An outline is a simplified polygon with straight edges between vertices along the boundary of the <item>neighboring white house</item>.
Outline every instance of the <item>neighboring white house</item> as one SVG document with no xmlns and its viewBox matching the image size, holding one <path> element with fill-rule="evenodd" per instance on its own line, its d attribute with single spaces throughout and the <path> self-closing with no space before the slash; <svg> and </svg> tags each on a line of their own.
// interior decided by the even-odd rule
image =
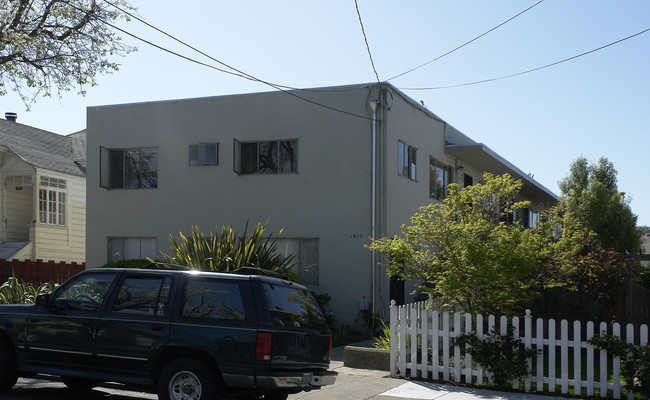
<svg viewBox="0 0 650 400">
<path fill-rule="evenodd" d="M 84 131 L 64 136 L 17 123 L 15 113 L 6 113 L 6 119 L 0 119 L 0 220 L 2 224 L 0 230 L 0 259 L 35 260 L 85 263 L 85 221 L 86 217 L 85 196 L 85 171 L 86 135 Z"/>
<path fill-rule="evenodd" d="M 451 181 L 464 186 L 481 181 L 483 172 L 509 173 L 524 183 L 521 195 L 535 205 L 518 216 L 530 226 L 538 221 L 537 205 L 556 203 L 557 196 L 481 143 L 475 142 L 389 84 L 365 84 L 348 86 L 106 106 L 88 108 L 87 265 L 91 268 L 122 259 L 156 257 L 160 251 L 168 252 L 169 235 L 189 231 L 192 224 L 204 231 L 214 231 L 216 224 L 230 224 L 241 232 L 246 224 L 269 221 L 270 232 L 282 231 L 282 248 L 298 256 L 298 278 L 317 293 L 329 293 L 338 320 L 350 323 L 359 318 L 359 309 L 369 302 L 371 309 L 386 310 L 391 298 L 412 297 L 400 282 L 390 282 L 374 254 L 364 247 L 372 236 L 394 235 L 421 205 L 442 200 Z"/>
</svg>

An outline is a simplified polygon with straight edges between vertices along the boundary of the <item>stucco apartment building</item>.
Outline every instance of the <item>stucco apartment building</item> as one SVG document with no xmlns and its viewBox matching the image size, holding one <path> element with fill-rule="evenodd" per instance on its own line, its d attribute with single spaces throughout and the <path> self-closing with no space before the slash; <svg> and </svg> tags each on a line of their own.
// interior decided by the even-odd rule
<svg viewBox="0 0 650 400">
<path fill-rule="evenodd" d="M 520 195 L 538 205 L 556 202 L 557 196 L 484 145 L 478 144 L 388 83 L 359 85 L 93 107 L 88 108 L 87 266 L 94 267 L 122 259 L 154 257 L 161 251 L 168 251 L 169 235 L 189 231 L 192 224 L 204 231 L 214 231 L 216 225 L 231 224 L 241 232 L 247 223 L 268 222 L 270 232 L 282 232 L 281 248 L 298 256 L 298 276 L 314 292 L 330 294 L 337 320 L 351 323 L 359 318 L 359 309 L 367 303 L 376 311 L 385 309 L 391 299 L 400 295 L 400 286 L 390 283 L 376 256 L 364 247 L 372 236 L 395 235 L 419 206 L 444 199 L 447 183 L 455 182 L 464 186 L 479 182 L 485 170 L 495 174 L 508 173 L 525 182 Z M 533 206 L 520 217 L 533 226 L 538 214 Z"/>
<path fill-rule="evenodd" d="M 0 119 L 0 259 L 14 260 L 36 260 L 83 263 L 85 259 L 86 218 L 85 191 L 86 136 L 84 131 L 65 136 L 20 124 L 15 113 L 6 113 L 5 119 Z"/>
</svg>

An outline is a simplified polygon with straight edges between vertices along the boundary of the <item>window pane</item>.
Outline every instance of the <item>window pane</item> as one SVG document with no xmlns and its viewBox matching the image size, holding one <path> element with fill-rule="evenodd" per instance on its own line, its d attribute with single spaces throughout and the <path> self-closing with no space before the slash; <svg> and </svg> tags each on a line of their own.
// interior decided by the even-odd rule
<svg viewBox="0 0 650 400">
<path fill-rule="evenodd" d="M 141 248 L 140 250 L 141 238 L 124 238 L 124 260 L 137 259 L 141 259 Z"/>
<path fill-rule="evenodd" d="M 47 199 L 47 190 L 41 189 L 39 189 L 39 221 L 42 223 L 47 223 L 47 208 L 48 204 Z"/>
<path fill-rule="evenodd" d="M 190 145 L 189 148 L 189 166 L 198 166 L 199 164 L 199 146 L 197 145 Z"/>
<path fill-rule="evenodd" d="M 166 312 L 166 298 L 159 297 L 164 277 L 134 277 L 125 279 L 112 308 L 113 313 L 131 314 L 153 316 L 163 316 Z"/>
<path fill-rule="evenodd" d="M 294 141 L 280 141 L 279 172 L 282 173 L 286 173 L 297 172 L 297 156 L 296 152 L 297 148 L 297 141 L 293 140 Z"/>
<path fill-rule="evenodd" d="M 327 323 L 324 318 L 318 305 L 312 295 L 308 292 L 279 284 L 268 283 L 264 283 L 263 286 L 270 311 L 272 323 L 277 326 L 316 329 L 323 329 L 327 327 Z"/>
<path fill-rule="evenodd" d="M 278 173 L 278 142 L 273 141 L 271 142 L 259 142 L 259 159 L 260 173 Z"/>
<path fill-rule="evenodd" d="M 69 311 L 80 311 L 95 312 L 99 311 L 107 293 L 114 279 L 115 274 L 91 274 L 77 279 L 56 293 L 54 299 L 65 301 L 69 307 Z"/>
<path fill-rule="evenodd" d="M 139 259 L 143 259 L 148 258 L 155 259 L 157 255 L 157 242 L 156 238 L 141 238 L 141 245 L 140 247 L 141 251 Z"/>
<path fill-rule="evenodd" d="M 410 146 L 408 148 L 409 174 L 409 178 L 412 180 L 416 180 L 416 149 Z"/>
<path fill-rule="evenodd" d="M 407 148 L 406 144 L 400 141 L 398 144 L 398 175 L 408 175 L 408 167 L 407 158 L 408 160 L 407 152 Z"/>
<path fill-rule="evenodd" d="M 114 262 L 124 260 L 124 238 L 108 238 L 108 262 Z"/>
<path fill-rule="evenodd" d="M 244 174 L 252 173 L 256 173 L 258 168 L 257 143 L 241 143 L 241 173 Z"/>
<path fill-rule="evenodd" d="M 110 150 L 110 188 L 124 188 L 124 150 Z"/>
<path fill-rule="evenodd" d="M 318 239 L 300 239 L 299 262 L 299 279 L 301 283 L 315 285 L 319 284 L 319 243 Z"/>
<path fill-rule="evenodd" d="M 217 144 L 199 144 L 199 159 L 201 165 L 217 165 Z"/>
<path fill-rule="evenodd" d="M 246 313 L 239 282 L 226 282 L 212 279 L 210 280 L 192 280 L 187 283 L 182 311 L 182 315 L 187 318 L 198 319 L 221 319 L 242 321 L 246 319 Z"/>
</svg>

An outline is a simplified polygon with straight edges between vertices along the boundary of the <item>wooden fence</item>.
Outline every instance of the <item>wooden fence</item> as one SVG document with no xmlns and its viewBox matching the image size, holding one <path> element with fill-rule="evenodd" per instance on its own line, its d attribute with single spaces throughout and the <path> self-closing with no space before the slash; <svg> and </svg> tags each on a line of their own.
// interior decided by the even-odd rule
<svg viewBox="0 0 650 400">
<path fill-rule="evenodd" d="M 20 280 L 32 283 L 41 283 L 53 281 L 56 282 L 62 282 L 82 271 L 85 270 L 85 263 L 79 264 L 74 262 L 70 263 L 38 260 L 34 261 L 27 260 L 23 261 L 13 260 L 11 261 L 0 259 L 0 284 L 7 281 L 9 277 L 14 276 Z"/>
<path fill-rule="evenodd" d="M 623 391 L 620 374 L 620 360 L 586 343 L 595 333 L 616 335 L 623 338 L 629 343 L 648 345 L 648 325 L 642 324 L 637 331 L 630 323 L 625 328 L 625 333 L 622 337 L 620 324 L 600 323 L 597 332 L 593 321 L 582 324 L 579 320 L 570 324 L 564 319 L 558 324 L 552 319 L 545 321 L 539 318 L 534 321 L 529 311 L 524 318 L 514 317 L 509 327 L 507 317 L 500 316 L 498 326 L 495 316 L 489 316 L 486 321 L 483 316 L 435 311 L 424 302 L 398 306 L 392 300 L 390 308 L 390 372 L 392 377 L 398 376 L 426 379 L 483 384 L 484 374 L 479 365 L 473 365 L 470 355 L 462 351 L 454 342 L 456 337 L 473 332 L 480 338 L 485 338 L 491 331 L 503 335 L 514 333 L 515 337 L 521 339 L 527 348 L 533 348 L 538 350 L 534 374 L 524 379 L 523 386 L 526 391 L 534 390 L 543 392 L 568 394 L 571 387 L 574 395 L 594 396 L 597 389 L 601 398 L 609 396 L 619 400 Z M 519 389 L 519 382 L 513 382 L 513 388 Z M 608 383 L 608 366 L 612 381 Z M 634 395 L 627 393 L 630 399 Z"/>
</svg>

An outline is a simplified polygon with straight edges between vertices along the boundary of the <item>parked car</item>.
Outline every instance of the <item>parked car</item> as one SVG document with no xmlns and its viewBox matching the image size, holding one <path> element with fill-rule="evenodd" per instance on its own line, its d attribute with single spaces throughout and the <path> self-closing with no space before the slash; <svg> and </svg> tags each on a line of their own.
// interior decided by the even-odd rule
<svg viewBox="0 0 650 400">
<path fill-rule="evenodd" d="M 49 294 L 38 295 L 35 305 L 0 305 L 0 393 L 10 390 L 19 376 L 30 376 L 37 373 L 59 375 L 63 383 L 73 389 L 88 390 L 104 380 L 154 387 L 160 399 L 216 399 L 225 395 L 246 398 L 285 399 L 291 393 L 315 389 L 335 382 L 337 372 L 328 371 L 331 354 L 331 336 L 326 322 L 313 296 L 305 287 L 291 281 L 265 276 L 161 269 L 152 264 L 148 269 L 91 269 L 76 275 Z"/>
</svg>

